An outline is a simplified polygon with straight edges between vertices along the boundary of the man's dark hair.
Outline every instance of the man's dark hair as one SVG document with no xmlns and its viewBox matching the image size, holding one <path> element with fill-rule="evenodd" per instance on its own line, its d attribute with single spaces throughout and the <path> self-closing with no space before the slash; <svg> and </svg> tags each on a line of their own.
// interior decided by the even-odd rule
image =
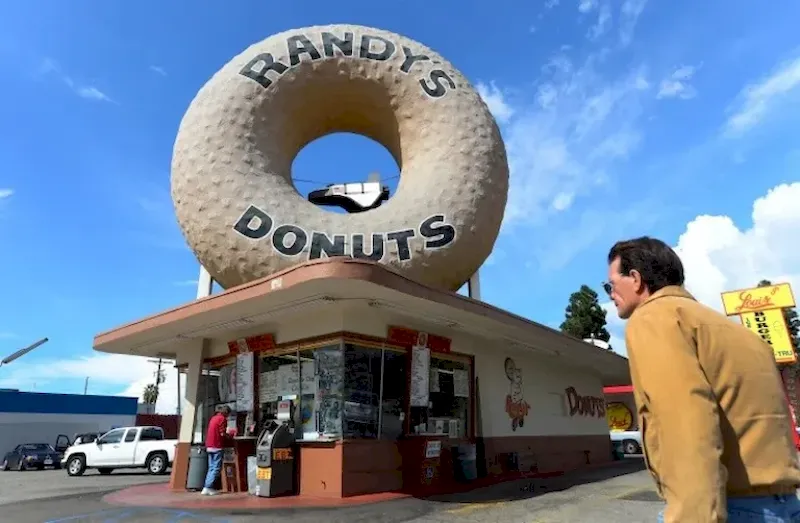
<svg viewBox="0 0 800 523">
<path fill-rule="evenodd" d="M 224 404 L 222 405 L 218 405 L 216 409 L 215 408 L 216 412 L 221 413 L 227 416 L 228 415 L 230 414 L 231 410 L 229 406 Z"/>
<path fill-rule="evenodd" d="M 684 282 L 684 270 L 682 262 L 676 252 L 662 241 L 647 236 L 618 242 L 610 250 L 608 256 L 608 263 L 611 264 L 615 259 L 620 258 L 620 273 L 627 276 L 632 270 L 638 271 L 651 294 L 667 286 L 682 286 Z"/>
</svg>

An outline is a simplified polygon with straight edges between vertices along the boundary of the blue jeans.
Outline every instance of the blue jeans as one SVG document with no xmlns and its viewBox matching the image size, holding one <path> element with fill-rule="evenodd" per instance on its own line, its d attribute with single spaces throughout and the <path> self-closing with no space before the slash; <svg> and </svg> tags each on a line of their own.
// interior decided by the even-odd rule
<svg viewBox="0 0 800 523">
<path fill-rule="evenodd" d="M 796 495 L 772 495 L 770 496 L 750 497 L 728 498 L 727 502 L 728 508 L 728 523 L 800 523 L 800 498 Z M 663 523 L 663 511 L 658 518 L 658 523 Z"/>
<path fill-rule="evenodd" d="M 222 465 L 223 451 L 207 452 L 208 458 L 208 467 L 207 474 L 205 479 L 204 488 L 213 489 L 216 481 L 220 474 Z"/>
</svg>

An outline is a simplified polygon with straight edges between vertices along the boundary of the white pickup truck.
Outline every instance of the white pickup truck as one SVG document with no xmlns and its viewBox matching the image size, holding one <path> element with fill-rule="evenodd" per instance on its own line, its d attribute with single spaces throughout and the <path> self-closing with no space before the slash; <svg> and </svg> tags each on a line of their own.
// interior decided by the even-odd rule
<svg viewBox="0 0 800 523">
<path fill-rule="evenodd" d="M 642 450 L 642 436 L 640 431 L 610 431 L 610 437 L 612 442 L 622 442 L 623 452 L 627 455 L 633 455 L 640 454 Z"/>
<path fill-rule="evenodd" d="M 164 474 L 173 461 L 178 440 L 165 440 L 162 428 L 153 426 L 114 428 L 93 442 L 70 446 L 64 453 L 61 463 L 70 476 L 80 476 L 88 469 L 97 469 L 100 474 L 109 474 L 116 468 L 145 468 L 151 475 Z"/>
</svg>

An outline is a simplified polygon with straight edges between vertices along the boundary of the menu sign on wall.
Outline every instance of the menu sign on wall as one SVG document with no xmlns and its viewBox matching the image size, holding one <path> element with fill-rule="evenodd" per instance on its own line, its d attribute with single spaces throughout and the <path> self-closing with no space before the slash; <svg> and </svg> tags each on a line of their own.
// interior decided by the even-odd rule
<svg viewBox="0 0 800 523">
<path fill-rule="evenodd" d="M 426 347 L 417 346 L 412 348 L 411 377 L 410 403 L 412 407 L 427 407 L 429 403 L 430 379 L 430 350 Z"/>
<path fill-rule="evenodd" d="M 469 371 L 456 369 L 453 373 L 454 393 L 454 397 L 469 398 Z"/>
<path fill-rule="evenodd" d="M 235 396 L 236 400 L 236 410 L 240 412 L 252 410 L 253 406 L 254 372 L 254 360 L 252 351 L 244 354 L 238 354 L 236 358 L 235 371 L 236 392 Z"/>
</svg>

